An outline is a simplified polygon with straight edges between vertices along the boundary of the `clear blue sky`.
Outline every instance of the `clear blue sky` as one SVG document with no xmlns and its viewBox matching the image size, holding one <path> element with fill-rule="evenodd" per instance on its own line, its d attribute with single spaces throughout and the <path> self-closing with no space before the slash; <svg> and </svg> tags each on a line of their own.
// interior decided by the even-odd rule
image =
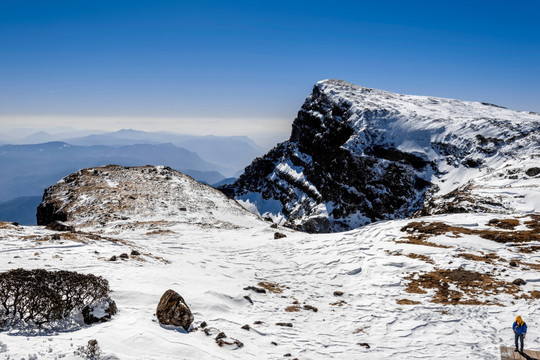
<svg viewBox="0 0 540 360">
<path fill-rule="evenodd" d="M 403 93 L 438 96 L 490 102 L 520 110 L 540 111 L 540 0 L 473 1 L 384 1 L 183 1 L 137 0 L 115 1 L 0 0 L 0 125 L 6 128 L 30 116 L 48 119 L 58 117 L 76 122 L 83 118 L 204 118 L 221 119 L 268 120 L 259 126 L 273 127 L 272 120 L 276 119 L 275 129 L 291 122 L 315 82 L 327 78 L 338 78 L 360 85 Z M 83 127 L 107 127 L 96 122 Z"/>
</svg>

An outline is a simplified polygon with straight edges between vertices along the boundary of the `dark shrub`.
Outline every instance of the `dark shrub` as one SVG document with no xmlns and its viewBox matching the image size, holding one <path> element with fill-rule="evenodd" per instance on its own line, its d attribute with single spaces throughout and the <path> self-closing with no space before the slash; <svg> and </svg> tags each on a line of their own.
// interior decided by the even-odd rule
<svg viewBox="0 0 540 360">
<path fill-rule="evenodd" d="M 16 269 L 0 274 L 0 323 L 14 324 L 21 321 L 29 325 L 39 325 L 64 318 L 76 309 L 80 310 L 86 305 L 108 296 L 110 289 L 107 280 L 91 274 L 87 275 L 69 271 L 49 271 L 41 269 L 30 270 Z"/>
</svg>

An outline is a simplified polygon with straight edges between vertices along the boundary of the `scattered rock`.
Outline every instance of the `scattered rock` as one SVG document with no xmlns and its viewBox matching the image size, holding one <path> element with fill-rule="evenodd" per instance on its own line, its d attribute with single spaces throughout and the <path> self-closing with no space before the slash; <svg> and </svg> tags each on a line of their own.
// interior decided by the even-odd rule
<svg viewBox="0 0 540 360">
<path fill-rule="evenodd" d="M 216 337 L 215 340 L 218 345 L 218 346 L 222 347 L 227 345 L 228 346 L 232 346 L 236 345 L 236 348 L 240 348 L 244 346 L 244 344 L 240 341 L 231 337 L 230 341 L 223 340 L 227 338 L 226 334 L 224 332 L 220 332 Z"/>
<path fill-rule="evenodd" d="M 304 305 L 303 309 L 304 308 L 306 310 L 312 310 L 314 312 L 318 312 L 318 309 L 316 307 L 309 305 Z"/>
<path fill-rule="evenodd" d="M 270 343 L 273 344 L 275 346 L 279 345 L 275 342 L 273 341 Z"/>
<path fill-rule="evenodd" d="M 207 325 L 206 321 L 202 321 L 204 322 L 201 322 L 200 327 L 203 328 L 203 329 L 207 327 Z"/>
<path fill-rule="evenodd" d="M 513 267 L 517 267 L 518 266 L 516 262 L 514 261 L 510 261 L 509 265 Z"/>
<path fill-rule="evenodd" d="M 249 331 L 250 330 L 250 326 L 247 324 L 245 324 L 245 325 L 241 327 L 243 329 Z"/>
<path fill-rule="evenodd" d="M 69 225 L 67 225 L 60 221 L 53 221 L 45 226 L 47 229 L 57 231 L 67 231 L 71 232 L 75 231 L 74 227 Z"/>
<path fill-rule="evenodd" d="M 270 227 L 273 229 L 277 229 L 278 227 L 278 225 L 274 223 L 274 225 L 273 223 Z"/>
<path fill-rule="evenodd" d="M 104 322 L 109 321 L 113 315 L 117 314 L 117 308 L 116 303 L 109 297 L 105 298 L 85 306 L 82 310 L 82 312 L 84 323 L 88 325 L 93 323 Z"/>
<path fill-rule="evenodd" d="M 250 290 L 254 291 L 258 293 L 266 293 L 266 290 L 265 289 L 253 286 L 250 286 L 246 287 L 242 290 Z"/>
<path fill-rule="evenodd" d="M 132 250 L 130 255 L 133 256 L 139 256 L 141 255 L 139 251 L 135 250 Z"/>
<path fill-rule="evenodd" d="M 358 343 L 359 346 L 362 346 L 366 348 L 366 349 L 370 349 L 370 345 L 367 343 Z"/>
<path fill-rule="evenodd" d="M 278 326 L 289 327 L 293 327 L 293 324 L 291 323 L 287 323 L 279 322 L 275 324 Z"/>
<path fill-rule="evenodd" d="M 285 357 L 291 357 L 292 356 L 291 353 L 287 353 L 287 354 L 282 355 Z"/>
<path fill-rule="evenodd" d="M 538 167 L 531 167 L 533 168 L 529 168 L 526 172 L 526 175 L 533 177 L 539 174 L 540 174 L 540 168 Z"/>
<path fill-rule="evenodd" d="M 344 293 L 345 292 L 339 291 L 334 291 L 333 294 L 335 296 L 342 296 Z"/>
<path fill-rule="evenodd" d="M 117 256 L 113 255 L 109 260 L 110 261 L 117 261 Z"/>
<path fill-rule="evenodd" d="M 256 325 L 259 325 L 263 323 L 264 322 L 257 320 L 259 321 L 254 321 L 255 326 Z"/>
<path fill-rule="evenodd" d="M 156 314 L 160 323 L 166 325 L 182 326 L 187 332 L 194 319 L 194 316 L 182 297 L 176 292 L 169 289 L 162 296 L 157 307 Z"/>
<path fill-rule="evenodd" d="M 248 295 L 244 296 L 244 300 L 245 298 L 250 304 L 254 304 L 253 303 L 252 299 L 248 296 L 246 296 Z"/>
<path fill-rule="evenodd" d="M 287 237 L 285 234 L 277 232 L 275 232 L 274 235 L 274 239 L 279 239 Z"/>
<path fill-rule="evenodd" d="M 129 259 L 129 257 L 127 253 L 123 253 L 119 255 L 119 258 L 122 259 Z"/>
<path fill-rule="evenodd" d="M 519 286 L 520 285 L 525 285 L 526 283 L 526 281 L 520 278 L 516 279 L 512 282 L 512 283 Z"/>
</svg>

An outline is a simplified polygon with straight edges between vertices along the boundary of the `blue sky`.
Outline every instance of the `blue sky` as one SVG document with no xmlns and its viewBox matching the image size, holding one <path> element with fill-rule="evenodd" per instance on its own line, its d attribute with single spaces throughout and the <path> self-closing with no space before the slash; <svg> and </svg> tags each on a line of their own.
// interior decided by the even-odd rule
<svg viewBox="0 0 540 360">
<path fill-rule="evenodd" d="M 123 127 L 184 132 L 216 133 L 288 132 L 293 118 L 316 81 L 327 78 L 339 78 L 359 85 L 403 93 L 446 97 L 489 102 L 520 110 L 540 111 L 540 1 L 535 1 L 302 1 L 170 1 L 148 0 L 109 1 L 0 0 L 0 125 L 4 128 L 27 126 L 43 127 L 57 125 L 114 130 Z"/>
</svg>

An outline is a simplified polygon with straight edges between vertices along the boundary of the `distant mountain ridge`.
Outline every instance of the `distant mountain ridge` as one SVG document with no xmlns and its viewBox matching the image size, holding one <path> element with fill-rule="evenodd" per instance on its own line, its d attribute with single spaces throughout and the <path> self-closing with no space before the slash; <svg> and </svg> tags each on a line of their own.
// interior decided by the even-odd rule
<svg viewBox="0 0 540 360">
<path fill-rule="evenodd" d="M 148 132 L 130 129 L 123 129 L 118 131 L 103 134 L 91 135 L 83 137 L 64 139 L 65 142 L 75 145 L 124 145 L 147 144 L 157 144 L 170 143 L 196 153 L 204 160 L 222 166 L 220 172 L 227 176 L 232 176 L 249 164 L 254 158 L 263 154 L 265 150 L 252 140 L 245 136 L 209 136 L 187 135 L 164 132 Z"/>
<path fill-rule="evenodd" d="M 171 144 L 162 144 L 152 145 L 146 144 L 119 146 L 76 146 L 61 142 L 51 142 L 43 144 L 27 145 L 8 145 L 0 146 L 0 171 L 3 175 L 0 179 L 0 201 L 6 201 L 21 196 L 40 196 L 46 187 L 57 182 L 61 178 L 84 167 L 107 165 L 113 163 L 128 166 L 155 164 L 165 165 L 180 170 L 189 175 L 193 175 L 199 181 L 213 183 L 223 180 L 225 177 L 218 172 L 222 167 L 212 164 L 201 159 L 197 154 L 175 146 Z"/>
<path fill-rule="evenodd" d="M 329 232 L 347 230 L 375 221 L 415 215 L 460 212 L 528 212 L 540 210 L 540 191 L 538 187 L 540 167 L 540 114 L 515 111 L 489 104 L 422 96 L 403 95 L 362 87 L 338 80 L 325 80 L 316 84 L 294 121 L 290 138 L 253 162 L 234 184 L 221 186 L 221 190 L 254 211 L 296 228 L 311 232 Z"/>
</svg>

